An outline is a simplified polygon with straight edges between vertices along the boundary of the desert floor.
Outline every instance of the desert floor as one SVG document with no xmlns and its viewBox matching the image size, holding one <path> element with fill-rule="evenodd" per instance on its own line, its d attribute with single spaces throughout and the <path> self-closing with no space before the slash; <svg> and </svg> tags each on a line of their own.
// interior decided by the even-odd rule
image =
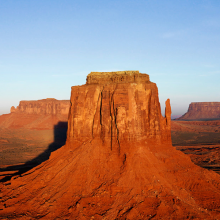
<svg viewBox="0 0 220 220">
<path fill-rule="evenodd" d="M 54 126 L 54 129 L 39 130 L 23 128 L 0 128 L 0 181 L 4 181 L 8 180 L 15 175 L 21 174 L 48 159 L 50 155 L 50 153 L 59 148 L 65 144 L 67 127 L 67 123 L 62 123 L 62 126 Z M 210 169 L 220 174 L 220 121 L 174 121 L 172 123 L 172 130 L 171 130 L 173 146 L 177 149 L 190 156 L 191 159 L 195 164 L 207 169 Z"/>
<path fill-rule="evenodd" d="M 220 174 L 220 120 L 214 120 L 212 121 L 172 121 L 172 128 L 171 132 L 172 136 L 172 142 L 174 147 L 179 150 L 190 156 L 191 159 L 195 164 L 207 169 L 210 169 Z"/>
</svg>

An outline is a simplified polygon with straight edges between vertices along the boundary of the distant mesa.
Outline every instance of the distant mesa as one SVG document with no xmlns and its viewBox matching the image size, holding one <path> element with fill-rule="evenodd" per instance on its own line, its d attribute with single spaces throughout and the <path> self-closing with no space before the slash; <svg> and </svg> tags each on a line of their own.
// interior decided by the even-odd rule
<svg viewBox="0 0 220 220">
<path fill-rule="evenodd" d="M 219 120 L 220 118 L 220 102 L 194 102 L 189 105 L 189 107 L 187 113 L 175 120 Z"/>
<path fill-rule="evenodd" d="M 20 101 L 19 106 L 18 105 L 16 109 L 13 105 L 11 108 L 11 113 L 16 113 L 35 114 L 56 115 L 59 114 L 64 115 L 68 115 L 69 109 L 69 100 L 57 100 L 53 98 L 48 98 L 46 99 L 39 100 L 25 101 Z"/>
<path fill-rule="evenodd" d="M 53 98 L 48 98 L 46 99 L 38 100 L 24 101 L 20 101 L 19 105 L 15 108 L 14 106 L 11 107 L 10 114 L 5 114 L 0 116 L 0 128 L 24 128 L 31 129 L 44 130 L 53 129 L 54 125 L 61 121 L 67 123 L 70 104 L 70 100 L 57 100 Z"/>
</svg>

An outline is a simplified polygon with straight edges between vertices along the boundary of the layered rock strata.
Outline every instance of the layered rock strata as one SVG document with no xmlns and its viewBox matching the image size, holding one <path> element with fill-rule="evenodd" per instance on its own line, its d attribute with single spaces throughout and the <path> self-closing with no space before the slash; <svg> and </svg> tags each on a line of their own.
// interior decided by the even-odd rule
<svg viewBox="0 0 220 220">
<path fill-rule="evenodd" d="M 218 219 L 220 208 L 220 177 L 216 173 L 205 170 L 194 165 L 187 156 L 172 147 L 170 136 L 170 121 L 171 111 L 169 99 L 166 103 L 166 118 L 161 115 L 156 84 L 149 81 L 148 75 L 130 71 L 112 73 L 93 73 L 89 74 L 86 85 L 72 87 L 70 110 L 68 121 L 68 129 L 66 145 L 51 154 L 50 159 L 20 177 L 15 177 L 4 185 L 0 185 L 1 192 L 0 205 L 0 214 L 1 218 L 31 219 L 35 218 L 46 219 L 151 219 Z M 137 82 L 136 74 L 139 78 Z"/>
<path fill-rule="evenodd" d="M 140 71 L 119 71 L 117 72 L 91 72 L 87 77 L 87 84 L 100 84 L 119 83 L 128 83 L 149 82 L 149 75 L 147 74 L 142 74 L 138 72 Z"/>
<path fill-rule="evenodd" d="M 57 100 L 53 98 L 47 98 L 47 99 L 27 101 L 20 101 L 19 105 L 15 108 L 13 105 L 11 108 L 11 114 L 0 115 L 0 128 L 11 128 L 15 129 L 20 128 L 31 129 L 44 130 L 53 129 L 56 124 L 60 122 L 65 122 L 67 123 L 70 104 L 70 100 Z"/>
<path fill-rule="evenodd" d="M 59 115 L 57 114 L 64 115 L 68 115 L 69 109 L 69 100 L 57 100 L 53 98 L 48 98 L 46 99 L 39 100 L 33 101 L 20 101 L 19 106 L 18 105 L 16 109 L 13 105 L 11 108 L 11 113 L 15 113 L 34 114 L 55 115 Z"/>
<path fill-rule="evenodd" d="M 194 102 L 189 105 L 188 111 L 184 115 L 177 119 L 178 120 L 201 120 L 218 119 L 219 121 L 220 117 L 220 102 Z"/>
<path fill-rule="evenodd" d="M 161 114 L 160 105 L 158 97 L 158 90 L 156 84 L 149 81 L 149 76 L 146 74 L 141 74 L 136 71 L 128 71 L 124 72 L 113 72 L 112 75 L 109 73 L 90 73 L 87 78 L 87 84 L 82 86 L 76 86 L 72 87 L 71 98 L 71 105 L 68 124 L 68 137 L 67 142 L 71 143 L 72 140 L 76 140 L 85 142 L 95 138 L 99 138 L 106 144 L 111 146 L 115 145 L 120 145 L 120 142 L 133 142 L 145 140 L 146 141 L 155 141 L 159 142 L 168 141 L 171 143 L 170 127 L 170 120 L 171 112 L 169 99 L 166 103 L 166 117 L 164 118 Z"/>
</svg>

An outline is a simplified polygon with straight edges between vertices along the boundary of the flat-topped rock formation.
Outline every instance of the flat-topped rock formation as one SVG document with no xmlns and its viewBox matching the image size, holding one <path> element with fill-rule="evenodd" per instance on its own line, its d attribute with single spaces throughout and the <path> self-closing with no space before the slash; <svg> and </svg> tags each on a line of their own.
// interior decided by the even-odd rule
<svg viewBox="0 0 220 220">
<path fill-rule="evenodd" d="M 194 102 L 189 105 L 189 107 L 187 113 L 184 114 L 184 115 L 177 119 L 178 120 L 207 120 L 220 119 L 220 102 Z"/>
<path fill-rule="evenodd" d="M 47 99 L 27 101 L 20 101 L 19 106 L 16 107 L 12 106 L 10 114 L 0 115 L 0 128 L 22 128 L 42 130 L 47 129 L 53 129 L 55 125 L 61 121 L 63 122 L 67 122 L 70 105 L 70 100 L 57 100 L 53 98 L 49 98 Z"/>
<path fill-rule="evenodd" d="M 137 71 L 123 71 L 125 72 L 101 73 L 90 73 L 87 77 L 87 84 L 82 86 L 76 86 L 72 87 L 71 98 L 71 107 L 69 118 L 73 119 L 69 120 L 68 139 L 75 140 L 86 141 L 98 137 L 110 144 L 120 144 L 120 141 L 126 142 L 143 140 L 162 141 L 169 141 L 171 144 L 170 125 L 171 110 L 169 100 L 166 103 L 166 116 L 165 118 L 161 115 L 159 99 L 158 98 L 158 90 L 156 84 L 149 81 L 149 76 L 146 74 L 142 74 Z M 96 83 L 91 83 L 91 81 Z"/>
<path fill-rule="evenodd" d="M 32 167 L 49 158 L 50 152 L 60 147 L 65 144 L 66 138 L 67 125 L 70 102 L 69 100 L 57 100 L 53 98 L 48 98 L 48 99 L 25 101 L 20 101 L 19 106 L 16 108 L 12 106 L 10 114 L 0 115 L 0 167 L 4 165 L 11 165 L 22 164 L 23 170 L 27 170 L 26 166 Z M 0 180 L 1 178 L 1 172 L 0 174 Z"/>
<path fill-rule="evenodd" d="M 34 114 L 55 115 L 61 114 L 62 115 L 68 115 L 69 109 L 69 100 L 57 100 L 53 98 L 48 98 L 46 99 L 39 100 L 25 101 L 20 101 L 19 106 L 18 105 L 16 109 L 13 105 L 11 108 L 11 113 L 15 113 Z"/>
<path fill-rule="evenodd" d="M 134 81 L 135 72 L 131 73 L 129 77 L 133 78 L 132 82 L 124 80 L 128 73 L 123 72 L 118 79 L 117 73 L 103 73 L 97 78 L 98 73 L 92 74 L 88 76 L 86 85 L 72 87 L 68 125 L 67 140 L 65 145 L 53 153 L 48 160 L 20 177 L 16 176 L 10 181 L 0 186 L 1 193 L 0 202 L 0 214 L 1 218 L 22 219 L 104 219 L 109 220 L 118 219 L 220 219 L 220 176 L 213 172 L 208 171 L 194 165 L 186 155 L 172 147 L 170 133 L 171 110 L 169 98 L 166 103 L 165 118 L 161 113 L 156 84 L 149 81 Z M 143 78 L 147 75 L 143 74 Z"/>
</svg>

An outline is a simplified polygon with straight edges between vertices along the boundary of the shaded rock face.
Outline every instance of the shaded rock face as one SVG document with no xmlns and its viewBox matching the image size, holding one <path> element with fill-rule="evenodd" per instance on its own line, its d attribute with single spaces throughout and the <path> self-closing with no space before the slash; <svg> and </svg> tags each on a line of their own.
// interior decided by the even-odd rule
<svg viewBox="0 0 220 220">
<path fill-rule="evenodd" d="M 66 144 L 58 150 L 52 153 L 49 160 L 19 177 L 14 177 L 11 181 L 0 186 L 1 191 L 0 206 L 0 216 L 4 218 L 27 219 L 35 218 L 48 219 L 142 219 L 218 219 L 220 207 L 220 178 L 216 173 L 207 171 L 194 165 L 186 155 L 172 147 L 170 136 L 170 125 L 171 109 L 169 99 L 166 103 L 165 119 L 161 115 L 156 84 L 149 81 L 146 74 L 142 76 L 136 71 L 130 73 L 128 83 L 126 78 L 128 74 L 126 71 L 114 73 L 93 73 L 88 75 L 87 85 L 72 87 Z M 143 80 L 136 81 L 136 74 Z"/>
<path fill-rule="evenodd" d="M 45 99 L 33 101 L 20 101 L 19 106 L 18 105 L 16 109 L 13 105 L 11 108 L 11 113 L 15 113 L 34 114 L 55 115 L 59 115 L 57 114 L 64 115 L 68 115 L 69 109 L 69 100 L 58 100 L 51 98 L 47 98 L 49 99 Z"/>
<path fill-rule="evenodd" d="M 203 120 L 216 119 L 220 119 L 220 102 L 194 102 L 196 103 L 192 103 L 189 105 L 188 112 L 176 120 Z"/>
</svg>

